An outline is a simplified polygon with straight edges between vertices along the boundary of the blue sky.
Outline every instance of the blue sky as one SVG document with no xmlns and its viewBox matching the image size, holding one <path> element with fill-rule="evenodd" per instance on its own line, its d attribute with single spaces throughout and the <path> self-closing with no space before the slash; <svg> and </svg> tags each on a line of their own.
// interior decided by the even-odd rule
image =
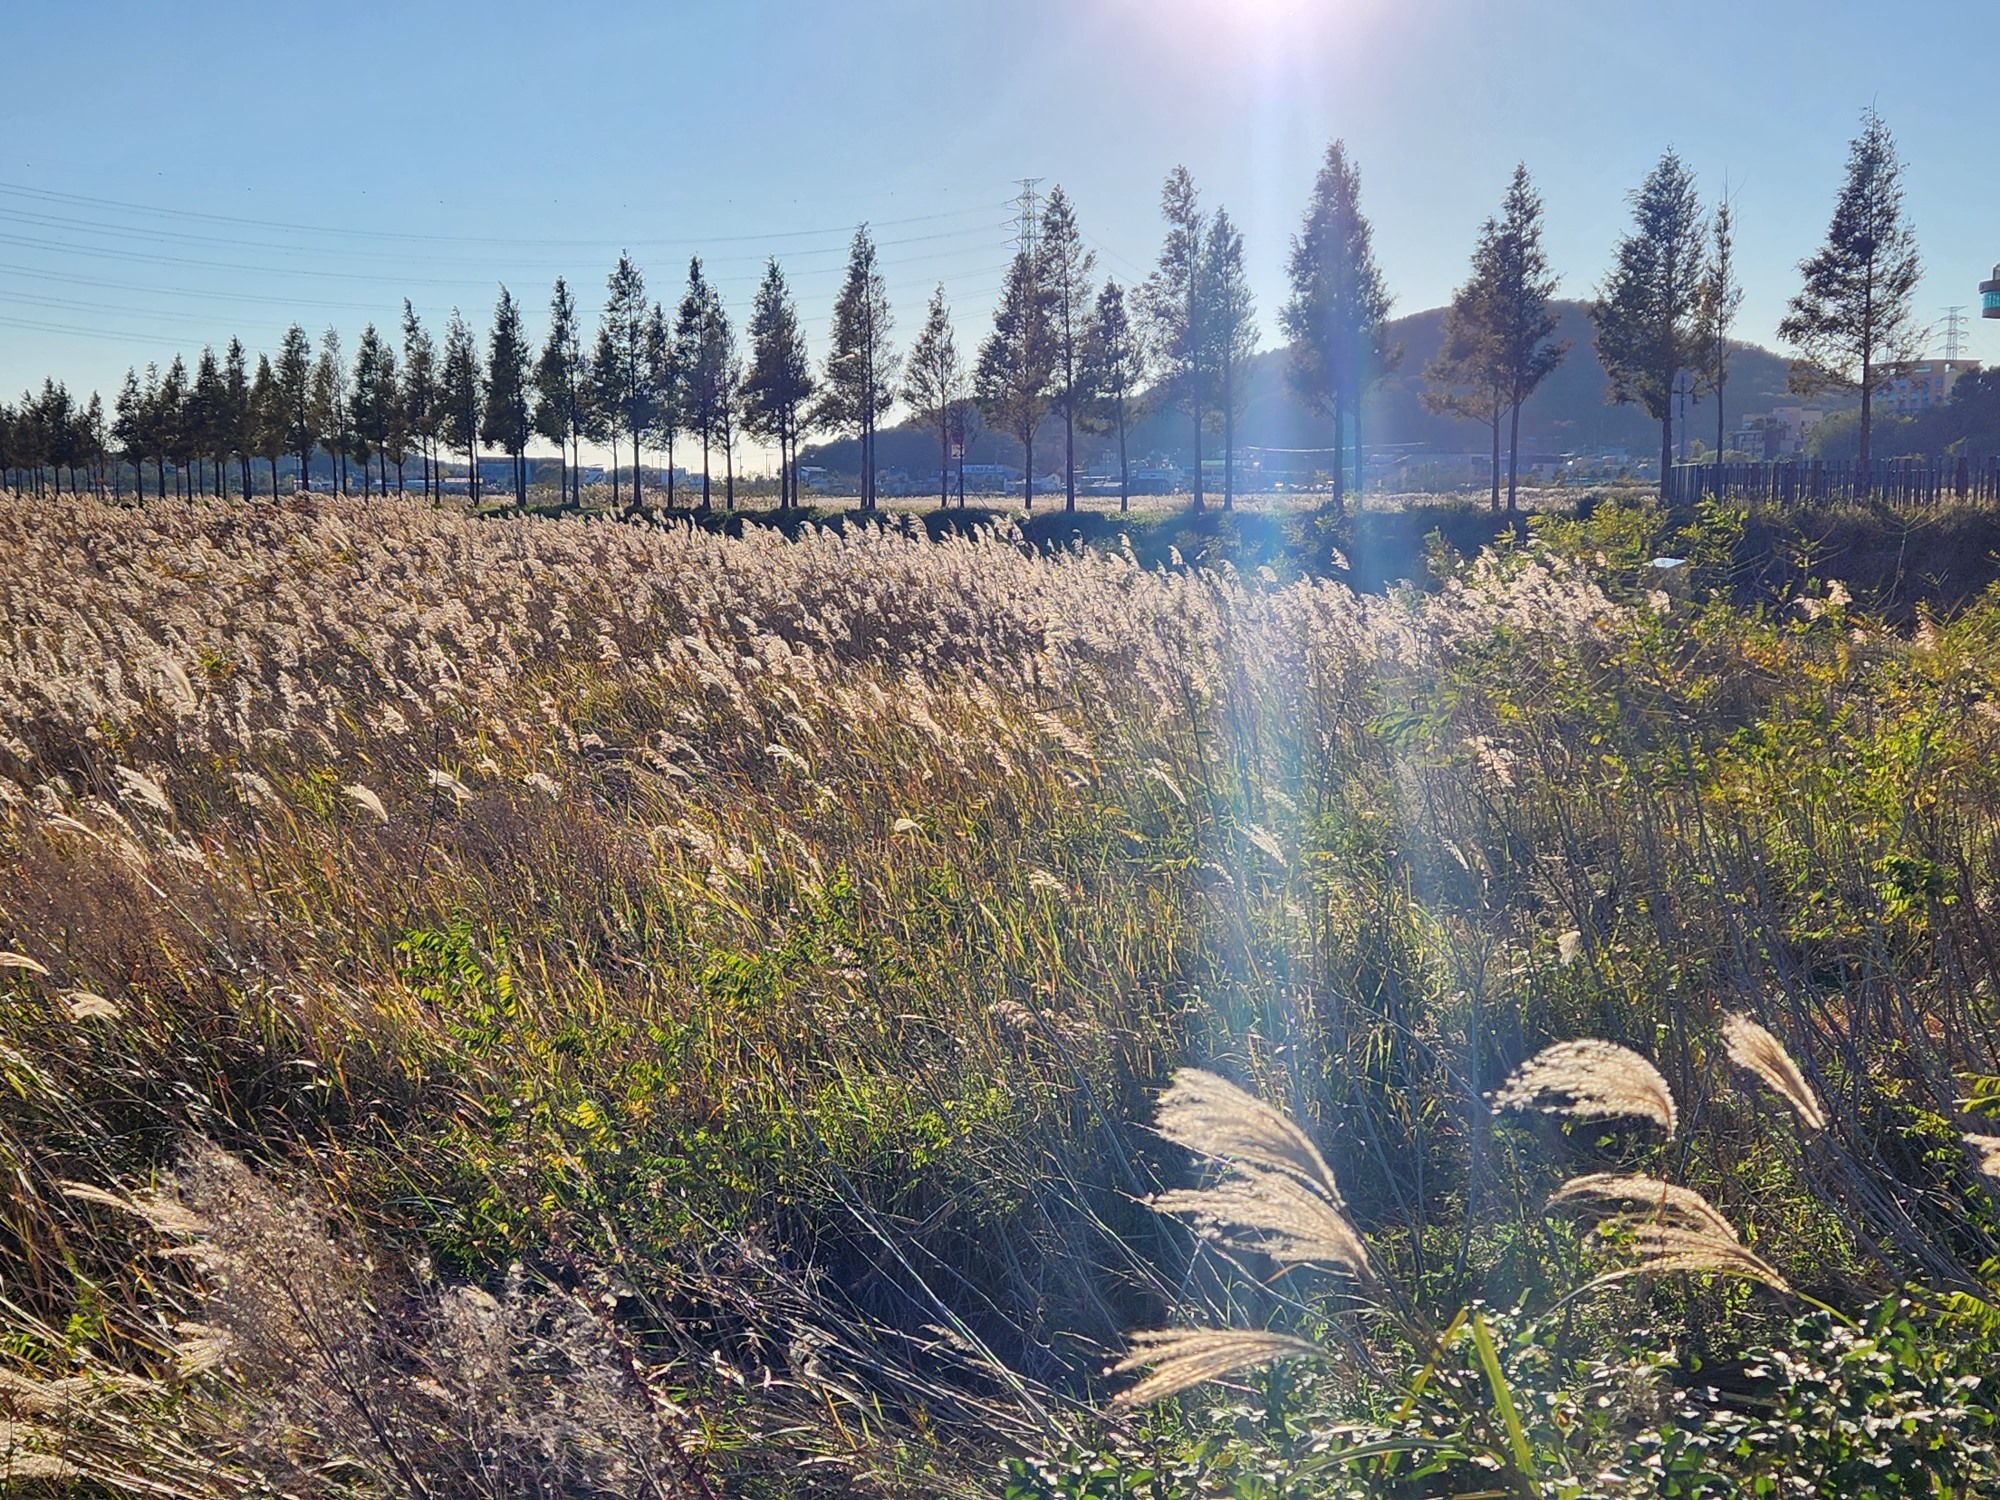
<svg viewBox="0 0 2000 1500">
<path fill-rule="evenodd" d="M 852 225 L 871 220 L 882 246 L 902 335 L 913 333 L 933 283 L 945 281 L 968 350 L 981 335 L 1009 253 L 1014 178 L 1064 184 L 1107 273 L 1136 281 L 1157 251 L 1159 182 L 1180 161 L 1243 228 L 1268 337 L 1283 295 L 1283 257 L 1327 141 L 1343 136 L 1359 161 L 1380 258 L 1401 312 L 1445 301 L 1517 158 L 1527 162 L 1546 198 L 1548 244 L 1568 295 L 1588 294 L 1625 219 L 1625 195 L 1669 144 L 1683 152 L 1710 198 L 1731 185 L 1747 294 L 1739 333 L 1766 343 L 1826 222 L 1859 111 L 1874 102 L 1897 134 L 1928 275 L 1918 301 L 1924 321 L 1968 303 L 2000 254 L 2000 154 L 1978 71 L 1994 40 L 1991 4 L 1691 0 L 1668 7 L 1571 0 L 1075 0 L 523 4 L 414 0 L 334 6 L 12 0 L 0 114 L 0 390 L 12 393 L 48 374 L 112 395 L 125 367 L 238 336 L 271 350 L 288 322 L 340 327 L 349 350 L 364 321 L 393 325 L 405 294 L 434 325 L 457 304 L 482 328 L 504 280 L 541 324 L 551 278 L 563 273 L 591 313 L 619 249 L 631 248 L 663 301 L 677 296 L 689 255 L 700 254 L 740 315 L 767 254 L 785 261 L 812 336 L 822 334 Z M 2000 362 L 2000 324 L 1973 322 L 1969 354 Z"/>
</svg>

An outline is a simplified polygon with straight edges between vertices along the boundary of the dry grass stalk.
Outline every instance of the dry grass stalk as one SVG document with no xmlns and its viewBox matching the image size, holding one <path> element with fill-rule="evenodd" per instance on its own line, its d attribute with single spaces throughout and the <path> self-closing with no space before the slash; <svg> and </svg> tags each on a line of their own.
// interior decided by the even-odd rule
<svg viewBox="0 0 2000 1500">
<path fill-rule="evenodd" d="M 40 976 L 47 976 L 49 972 L 46 966 L 27 955 L 11 951 L 0 951 L 0 970 L 20 970 Z"/>
<path fill-rule="evenodd" d="M 1114 1409 L 1128 1410 L 1184 1392 L 1209 1381 L 1279 1359 L 1323 1357 L 1321 1347 L 1296 1337 L 1266 1331 L 1225 1329 L 1149 1330 L 1130 1335 L 1131 1352 L 1111 1369 L 1115 1375 L 1150 1368 L 1151 1373 L 1113 1399 Z"/>
<path fill-rule="evenodd" d="M 1580 1118 L 1642 1118 L 1655 1122 L 1671 1137 L 1677 1126 L 1677 1108 L 1671 1089 L 1652 1063 L 1631 1049 L 1600 1039 L 1581 1039 L 1554 1044 L 1521 1065 L 1492 1097 L 1494 1110 L 1531 1110 Z"/>
<path fill-rule="evenodd" d="M 115 1193 L 85 1183 L 63 1182 L 58 1186 L 72 1200 L 97 1204 L 137 1217 L 163 1235 L 179 1238 L 192 1238 L 206 1233 L 209 1227 L 205 1220 L 169 1198 L 156 1196 L 144 1200 Z"/>
<path fill-rule="evenodd" d="M 1791 1107 L 1805 1129 L 1817 1133 L 1826 1129 L 1826 1115 L 1795 1061 L 1772 1033 L 1746 1015 L 1734 1014 L 1724 1020 L 1723 1035 L 1729 1057 L 1740 1068 L 1755 1075 Z"/>
<path fill-rule="evenodd" d="M 1160 1098 L 1156 1127 L 1164 1137 L 1226 1165 L 1226 1176 L 1211 1187 L 1158 1194 L 1153 1205 L 1161 1211 L 1192 1216 L 1220 1243 L 1261 1252 L 1287 1264 L 1315 1264 L 1343 1271 L 1367 1283 L 1376 1281 L 1364 1241 L 1349 1219 L 1334 1175 L 1308 1136 L 1285 1115 L 1214 1073 L 1183 1068 Z"/>
</svg>

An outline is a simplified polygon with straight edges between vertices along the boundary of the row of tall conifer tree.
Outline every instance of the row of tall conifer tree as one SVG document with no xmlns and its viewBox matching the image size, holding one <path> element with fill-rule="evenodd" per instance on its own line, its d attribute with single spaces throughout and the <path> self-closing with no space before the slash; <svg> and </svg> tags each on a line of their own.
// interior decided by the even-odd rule
<svg viewBox="0 0 2000 1500">
<path fill-rule="evenodd" d="M 940 503 L 950 503 L 953 458 L 964 505 L 964 453 L 980 423 L 1011 435 L 1023 450 L 1024 500 L 1035 500 L 1035 441 L 1051 417 L 1062 421 L 1064 503 L 1075 508 L 1077 429 L 1116 436 L 1123 500 L 1129 501 L 1128 425 L 1143 407 L 1180 412 L 1188 421 L 1194 508 L 1207 503 L 1203 437 L 1220 437 L 1222 505 L 1235 503 L 1236 437 L 1259 332 L 1240 233 L 1224 208 L 1205 210 L 1188 170 L 1176 167 L 1161 190 L 1165 233 L 1155 269 L 1138 286 L 1094 282 L 1096 261 L 1065 191 L 1027 202 L 992 326 L 969 361 L 962 356 L 942 283 L 907 354 L 899 353 L 880 257 L 865 223 L 854 233 L 825 356 L 815 370 L 781 265 L 769 261 L 747 320 L 748 356 L 698 257 L 671 313 L 628 254 L 611 271 L 594 340 L 587 348 L 575 297 L 559 277 L 539 350 L 526 338 L 520 304 L 504 285 L 483 344 L 455 307 L 438 343 L 406 299 L 395 338 L 365 326 L 349 364 L 336 329 L 314 344 L 298 323 L 253 367 L 241 341 L 127 375 L 108 420 L 99 395 L 80 403 L 55 380 L 0 413 L 0 468 L 33 486 L 117 483 L 128 466 L 141 496 L 195 487 L 252 494 L 254 464 L 267 464 L 273 494 L 287 456 L 308 488 L 317 453 L 337 489 L 441 491 L 446 464 L 462 457 L 477 500 L 481 445 L 508 455 L 514 502 L 527 503 L 529 447 L 538 437 L 558 450 L 564 495 L 580 503 L 585 443 L 610 448 L 614 506 L 643 509 L 643 453 L 664 451 L 668 507 L 675 506 L 676 454 L 700 450 L 700 506 L 713 504 L 713 457 L 720 452 L 725 503 L 734 507 L 736 444 L 748 436 L 778 449 L 781 506 L 797 505 L 800 442 L 815 432 L 858 440 L 861 508 L 877 506 L 876 432 L 900 400 L 938 442 Z M 1706 212 L 1687 165 L 1670 149 L 1631 197 L 1633 219 L 1590 308 L 1611 402 L 1640 404 L 1661 426 L 1661 476 L 1672 464 L 1676 398 L 1713 396 L 1721 450 L 1734 316 L 1741 301 L 1728 196 Z M 1779 335 L 1798 350 L 1793 386 L 1859 392 L 1864 469 L 1874 388 L 1921 340 L 1910 309 L 1921 266 L 1902 202 L 1900 162 L 1884 122 L 1865 112 L 1825 245 L 1808 259 Z M 1287 259 L 1287 384 L 1325 428 L 1335 508 L 1363 477 L 1361 419 L 1364 396 L 1403 359 L 1387 332 L 1392 302 L 1376 260 L 1356 166 L 1339 140 L 1328 147 Z M 1469 273 L 1445 312 L 1442 346 L 1422 372 L 1426 405 L 1491 429 L 1493 507 L 1500 508 L 1503 445 L 1508 509 L 1516 502 L 1521 407 L 1564 358 L 1540 198 L 1522 165 L 1478 235 Z M 629 495 L 621 492 L 620 452 L 630 464 Z"/>
</svg>

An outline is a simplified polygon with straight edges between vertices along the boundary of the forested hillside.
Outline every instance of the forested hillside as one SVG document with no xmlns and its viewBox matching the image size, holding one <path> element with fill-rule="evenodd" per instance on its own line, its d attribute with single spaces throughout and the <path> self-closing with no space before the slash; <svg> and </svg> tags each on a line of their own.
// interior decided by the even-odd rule
<svg viewBox="0 0 2000 1500">
<path fill-rule="evenodd" d="M 1643 456 L 1657 448 L 1658 428 L 1639 407 L 1609 404 L 1607 377 L 1594 349 L 1587 304 L 1569 300 L 1555 305 L 1561 317 L 1557 337 L 1571 345 L 1567 358 L 1522 408 L 1523 454 L 1560 454 L 1624 448 Z M 1364 440 L 1370 445 L 1411 445 L 1439 454 L 1484 452 L 1490 440 L 1485 426 L 1431 413 L 1422 407 L 1423 370 L 1439 348 L 1444 309 L 1432 308 L 1396 319 L 1388 325 L 1388 339 L 1404 351 L 1399 367 L 1373 391 L 1364 410 Z M 1330 441 L 1326 422 L 1311 415 L 1290 388 L 1285 371 L 1288 351 L 1270 348 L 1256 355 L 1246 374 L 1248 392 L 1236 439 L 1243 448 L 1294 449 L 1326 447 Z M 1786 391 L 1787 358 L 1755 344 L 1739 344 L 1724 399 L 1731 428 L 1743 416 L 1802 401 Z M 879 463 L 920 475 L 936 472 L 939 447 L 932 433 L 907 422 L 877 436 Z M 1132 426 L 1129 442 L 1132 457 L 1185 455 L 1190 439 L 1186 416 L 1150 410 Z M 981 431 L 968 452 L 970 462 L 1019 464 L 1021 445 L 1003 433 Z M 857 462 L 855 442 L 845 440 L 808 447 L 803 461 L 850 473 Z M 1714 443 L 1714 402 L 1699 400 L 1690 405 L 1690 437 Z M 1049 417 L 1037 439 L 1037 454 L 1051 464 L 1060 461 L 1062 429 L 1059 417 Z M 1112 439 L 1078 433 L 1080 461 L 1098 463 L 1116 458 Z M 1819 397 L 1816 404 L 1841 409 L 1852 404 L 1850 397 Z"/>
</svg>

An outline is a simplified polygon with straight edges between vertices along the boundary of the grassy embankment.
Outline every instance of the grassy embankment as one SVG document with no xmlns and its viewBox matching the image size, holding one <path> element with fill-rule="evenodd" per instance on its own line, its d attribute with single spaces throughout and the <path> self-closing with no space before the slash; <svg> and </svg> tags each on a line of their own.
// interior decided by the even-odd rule
<svg viewBox="0 0 2000 1500">
<path fill-rule="evenodd" d="M 1635 1165 L 1704 1191 L 1798 1290 L 1856 1315 L 1905 1283 L 1929 1289 L 1917 1342 L 1947 1362 L 1977 1351 L 1999 1229 L 1959 1135 L 1994 1096 L 2000 606 L 1898 634 L 1807 577 L 1783 611 L 1742 608 L 1789 584 L 1742 568 L 1764 518 L 1673 535 L 1659 516 L 1610 509 L 1450 571 L 1433 593 L 1371 596 L 1297 575 L 1369 554 L 1367 537 L 1280 518 L 1291 550 L 1229 570 L 1150 569 L 1124 554 L 851 529 L 781 533 L 469 519 L 399 503 L 114 509 L 13 499 L 0 506 L 0 941 L 0 1145 L 13 1181 L 0 1238 L 12 1367 L 0 1397 L 17 1473 L 155 1493 L 699 1493 L 990 1489 L 998 1453 L 1095 1453 L 1035 1483 L 1087 1494 L 1091 1466 L 1295 1466 L 1335 1423 L 1398 1421 L 1382 1386 L 1341 1376 L 1260 1388 L 1266 1425 L 1199 1403 L 1128 1429 L 1099 1426 L 1097 1372 L 1127 1329 L 1192 1315 L 1328 1326 L 1329 1307 L 1234 1273 L 1138 1200 L 1188 1178 L 1187 1157 L 1145 1130 L 1153 1092 L 1187 1061 L 1247 1080 L 1309 1122 L 1384 1273 L 1420 1305 L 1524 1308 L 1503 1355 L 1530 1412 L 1507 1492 L 1559 1494 L 1666 1420 L 1679 1369 L 1793 1335 L 1803 1303 L 1719 1277 L 1629 1279 L 1564 1303 L 1601 1265 L 1546 1191 L 1580 1168 Z M 1511 1067 L 1548 1040 L 1608 1036 L 1654 1057 L 1680 1100 L 1681 1134 L 1519 1126 L 1484 1103 Z M 1833 1123 L 1813 1137 L 1734 1081 L 1716 1037 L 1726 1011 L 1753 1012 L 1799 1056 Z M 1363 1320 L 1352 1335 L 1385 1368 L 1409 1354 Z M 1616 1398 L 1568 1420 L 1564 1400 L 1605 1388 Z"/>
</svg>

